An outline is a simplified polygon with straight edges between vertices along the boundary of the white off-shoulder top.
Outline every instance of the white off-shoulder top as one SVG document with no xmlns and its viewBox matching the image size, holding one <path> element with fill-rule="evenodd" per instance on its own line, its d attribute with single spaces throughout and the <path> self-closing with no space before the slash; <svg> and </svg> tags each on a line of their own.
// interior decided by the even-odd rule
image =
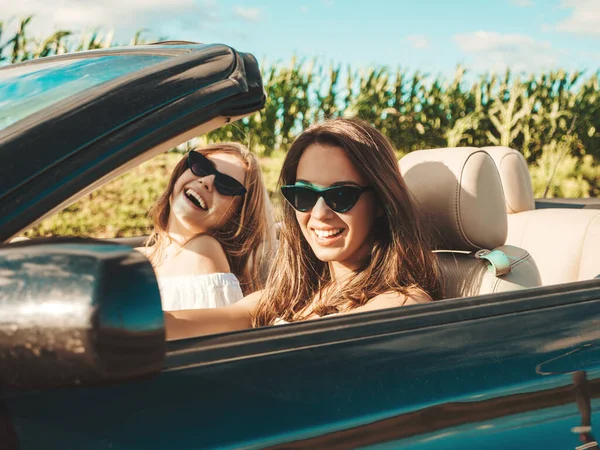
<svg viewBox="0 0 600 450">
<path fill-rule="evenodd" d="M 188 309 L 213 308 L 226 306 L 242 299 L 243 295 L 239 282 L 233 273 L 216 273 L 212 274 L 158 277 L 158 281 L 161 297 L 163 310 L 170 311 Z"/>
</svg>

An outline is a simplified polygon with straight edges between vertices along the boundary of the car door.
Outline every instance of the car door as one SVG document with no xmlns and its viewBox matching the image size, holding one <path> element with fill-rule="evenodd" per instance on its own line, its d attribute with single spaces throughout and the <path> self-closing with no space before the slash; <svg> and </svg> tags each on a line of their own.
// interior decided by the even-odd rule
<svg viewBox="0 0 600 450">
<path fill-rule="evenodd" d="M 597 345 L 600 320 L 600 279 L 586 282 L 441 302 L 180 341 L 169 342 L 164 370 L 157 377 L 110 386 L 47 390 L 3 399 L 6 412 L 22 448 L 152 449 L 237 448 L 533 448 L 543 442 L 543 449 L 576 448 L 586 436 L 592 439 L 593 433 L 583 433 L 589 424 L 598 426 L 600 352 Z"/>
</svg>

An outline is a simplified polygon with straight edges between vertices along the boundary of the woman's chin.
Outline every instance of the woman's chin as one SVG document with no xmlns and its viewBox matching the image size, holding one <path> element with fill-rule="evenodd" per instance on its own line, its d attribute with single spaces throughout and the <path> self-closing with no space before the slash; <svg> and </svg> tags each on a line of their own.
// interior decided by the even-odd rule
<svg viewBox="0 0 600 450">
<path fill-rule="evenodd" d="M 340 261 L 343 257 L 343 252 L 338 248 L 325 248 L 321 247 L 315 248 L 313 246 L 313 251 L 315 255 L 319 260 L 327 263 L 332 262 Z"/>
</svg>

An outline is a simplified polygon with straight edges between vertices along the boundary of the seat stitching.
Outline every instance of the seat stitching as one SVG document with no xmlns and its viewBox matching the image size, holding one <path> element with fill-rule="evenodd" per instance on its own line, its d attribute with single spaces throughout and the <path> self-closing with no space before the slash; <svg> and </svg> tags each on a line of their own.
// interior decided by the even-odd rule
<svg viewBox="0 0 600 450">
<path fill-rule="evenodd" d="M 460 204 L 459 206 L 460 200 L 460 196 L 459 196 L 461 180 L 462 178 L 462 170 L 459 179 L 458 177 L 456 182 L 455 203 L 455 218 L 457 226 L 461 235 L 463 234 L 461 225 L 460 223 L 459 214 Z M 463 167 L 464 169 L 464 164 Z"/>
<path fill-rule="evenodd" d="M 578 266 L 577 275 L 578 280 L 579 280 L 579 276 L 581 269 L 581 263 L 585 241 L 587 236 L 587 234 L 591 226 L 596 220 L 600 215 L 600 211 L 588 224 L 583 235 L 583 238 L 581 242 L 581 246 L 579 254 Z"/>
<path fill-rule="evenodd" d="M 515 213 L 517 212 L 515 208 L 512 207 L 509 203 L 508 199 L 504 190 L 504 184 L 502 180 L 502 175 L 500 172 L 505 159 L 509 156 L 511 156 L 511 153 L 508 153 L 501 156 L 499 163 L 497 166 L 497 169 L 499 173 L 501 181 L 504 196 L 506 204 L 514 214 Z"/>
<path fill-rule="evenodd" d="M 525 257 L 516 262 L 512 267 L 513 268 L 514 268 L 521 264 L 529 259 L 533 259 L 530 254 L 527 254 L 527 257 Z"/>
<path fill-rule="evenodd" d="M 531 217 L 527 217 L 525 223 L 523 227 L 523 231 L 521 234 L 518 247 L 521 248 L 523 248 L 523 240 L 526 233 L 531 223 Z M 526 211 L 522 213 L 526 213 L 529 211 Z M 518 214 L 522 214 L 520 213 L 515 213 Z"/>
<path fill-rule="evenodd" d="M 527 251 L 523 249 L 525 253 L 524 255 L 514 260 L 512 264 L 511 263 L 511 267 L 515 267 L 519 264 L 524 260 L 531 256 L 530 255 Z"/>
<path fill-rule="evenodd" d="M 511 151 L 501 156 L 499 164 L 497 166 L 499 173 L 500 171 L 504 160 L 510 156 L 514 157 L 518 159 L 522 154 L 516 150 L 510 149 Z M 519 168 L 520 174 L 525 178 L 530 176 L 530 175 L 526 168 L 521 165 L 520 161 L 516 164 Z M 508 198 L 505 193 L 506 204 L 513 214 L 526 211 L 520 211 L 510 203 Z M 519 191 L 516 196 L 519 199 L 521 191 Z M 502 185 L 504 189 L 504 184 L 502 181 Z M 517 203 L 519 202 L 517 199 Z"/>
<path fill-rule="evenodd" d="M 521 258 L 517 260 L 515 260 L 514 264 L 511 264 L 511 270 L 517 267 L 517 266 L 530 259 L 532 259 L 531 255 L 527 252 L 526 251 L 526 255 Z M 493 284 L 492 282 L 493 288 L 492 293 L 495 293 L 501 280 L 501 278 L 499 277 L 495 277 L 495 286 L 493 281 Z"/>
<path fill-rule="evenodd" d="M 463 164 L 460 174 L 460 177 L 457 181 L 457 186 L 455 198 L 456 198 L 455 204 L 455 208 L 456 222 L 458 226 L 459 232 L 462 238 L 470 245 L 474 247 L 478 248 L 480 247 L 470 241 L 466 235 L 462 226 L 460 219 L 459 211 L 460 207 L 460 197 L 459 193 L 465 167 L 470 158 L 474 155 L 478 153 L 482 153 L 486 154 L 490 159 L 491 157 L 488 153 L 483 150 L 479 150 L 469 155 Z"/>
</svg>

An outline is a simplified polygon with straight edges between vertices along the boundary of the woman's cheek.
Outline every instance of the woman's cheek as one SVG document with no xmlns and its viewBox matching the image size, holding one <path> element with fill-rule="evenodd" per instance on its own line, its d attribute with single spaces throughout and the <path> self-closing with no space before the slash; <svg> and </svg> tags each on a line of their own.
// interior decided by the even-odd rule
<svg viewBox="0 0 600 450">
<path fill-rule="evenodd" d="M 308 213 L 303 213 L 295 210 L 295 214 L 297 222 L 305 239 L 310 243 L 309 235 L 308 230 L 308 223 L 310 214 Z"/>
</svg>

